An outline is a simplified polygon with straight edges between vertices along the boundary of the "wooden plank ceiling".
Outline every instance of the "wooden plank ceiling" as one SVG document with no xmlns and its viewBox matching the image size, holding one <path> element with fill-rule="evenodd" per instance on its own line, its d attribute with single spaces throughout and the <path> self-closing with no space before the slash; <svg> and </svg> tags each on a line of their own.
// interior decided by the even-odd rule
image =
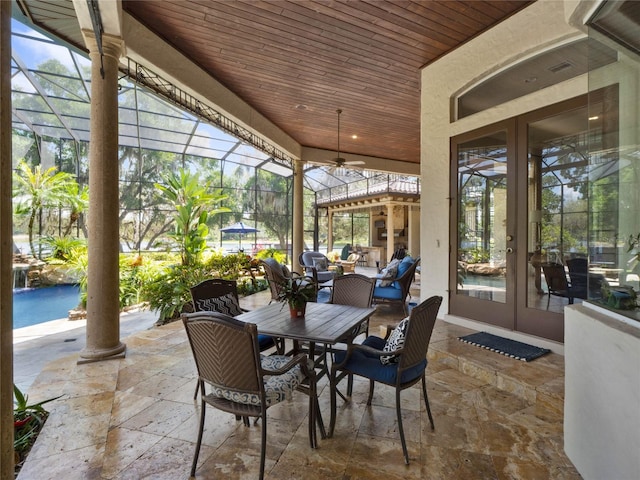
<svg viewBox="0 0 640 480">
<path fill-rule="evenodd" d="M 123 0 L 123 9 L 198 64 L 302 145 L 335 151 L 338 145 L 336 109 L 342 109 L 340 151 L 416 163 L 420 163 L 420 68 L 530 4 L 531 0 L 176 0 Z M 72 0 L 16 0 L 17 7 L 37 25 L 79 47 L 84 48 Z"/>
<path fill-rule="evenodd" d="M 325 0 L 267 1 L 245 0 L 184 0 L 175 2 L 151 0 L 125 0 L 122 8 L 198 64 L 304 146 L 337 150 L 337 108 L 342 109 L 340 151 L 419 163 L 420 68 L 509 16 L 532 2 L 503 0 L 493 1 Z"/>
</svg>

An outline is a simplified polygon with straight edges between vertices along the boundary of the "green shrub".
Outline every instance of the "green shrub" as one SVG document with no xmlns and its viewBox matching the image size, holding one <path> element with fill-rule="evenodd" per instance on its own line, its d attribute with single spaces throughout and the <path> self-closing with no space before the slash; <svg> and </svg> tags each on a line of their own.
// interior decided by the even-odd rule
<svg viewBox="0 0 640 480">
<path fill-rule="evenodd" d="M 238 295 L 243 296 L 247 296 L 265 290 L 269 288 L 267 280 L 263 278 L 253 279 L 250 277 L 244 277 L 237 280 Z"/>
<path fill-rule="evenodd" d="M 232 279 L 237 279 L 245 268 L 249 267 L 250 261 L 250 257 L 242 253 L 223 255 L 222 252 L 216 252 L 211 255 L 205 263 L 206 268 L 208 268 L 213 275 L 219 278 Z"/>
<path fill-rule="evenodd" d="M 66 262 L 71 260 L 79 252 L 86 251 L 86 243 L 83 239 L 67 236 L 60 237 L 48 236 L 41 240 L 41 242 L 46 249 L 50 251 L 50 257 L 54 259 Z"/>
<path fill-rule="evenodd" d="M 158 312 L 160 324 L 178 318 L 181 313 L 191 311 L 190 287 L 212 276 L 209 269 L 202 265 L 173 265 L 168 267 L 154 279 L 144 283 L 141 287 L 141 297 L 148 301 L 151 309 Z"/>
<path fill-rule="evenodd" d="M 287 257 L 284 253 L 277 249 L 273 248 L 266 248 L 268 249 L 263 249 L 259 251 L 255 254 L 255 258 L 262 259 L 273 258 L 282 264 L 286 263 Z"/>
<path fill-rule="evenodd" d="M 463 257 L 465 261 L 472 264 L 479 263 L 485 263 L 489 262 L 490 258 L 490 252 L 484 249 L 480 248 L 473 248 L 475 249 L 470 249 L 463 253 Z"/>
</svg>

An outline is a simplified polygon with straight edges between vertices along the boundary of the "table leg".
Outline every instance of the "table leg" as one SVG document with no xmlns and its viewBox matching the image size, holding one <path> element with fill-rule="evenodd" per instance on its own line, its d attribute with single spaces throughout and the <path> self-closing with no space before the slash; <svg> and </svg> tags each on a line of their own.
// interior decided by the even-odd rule
<svg viewBox="0 0 640 480">
<path fill-rule="evenodd" d="M 315 342 L 309 342 L 309 351 L 308 355 L 313 359 L 314 365 L 315 367 L 320 369 L 319 373 L 316 374 L 316 380 L 321 379 L 323 375 L 328 374 L 326 362 L 326 356 L 323 352 L 318 358 L 324 357 L 324 362 L 317 363 L 316 359 L 315 350 Z M 322 439 L 326 439 L 326 432 L 321 412 L 320 413 L 319 402 L 316 393 L 316 400 L 315 398 L 317 412 L 316 417 L 317 422 L 320 429 Z"/>
</svg>

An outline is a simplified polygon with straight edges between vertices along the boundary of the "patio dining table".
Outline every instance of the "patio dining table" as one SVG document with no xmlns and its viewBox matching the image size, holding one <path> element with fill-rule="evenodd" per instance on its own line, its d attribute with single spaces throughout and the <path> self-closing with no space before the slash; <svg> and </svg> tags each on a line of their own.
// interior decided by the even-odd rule
<svg viewBox="0 0 640 480">
<path fill-rule="evenodd" d="M 351 341 L 353 332 L 357 330 L 360 324 L 371 316 L 377 310 L 373 308 L 364 308 L 342 305 L 324 303 L 308 302 L 304 318 L 292 318 L 286 304 L 274 303 L 240 314 L 236 318 L 242 321 L 256 324 L 259 333 L 292 340 L 296 343 L 302 342 L 309 343 L 309 349 L 312 353 L 316 344 L 334 345 L 338 343 Z"/>
<path fill-rule="evenodd" d="M 286 304 L 274 303 L 241 314 L 234 318 L 242 321 L 256 324 L 259 333 L 282 338 L 292 340 L 294 353 L 300 350 L 300 343 L 303 342 L 308 345 L 308 352 L 313 357 L 314 365 L 318 369 L 317 380 L 329 373 L 324 348 L 319 355 L 315 344 L 330 345 L 345 342 L 351 342 L 361 323 L 369 318 L 377 310 L 373 308 L 364 308 L 342 305 L 308 302 L 304 318 L 291 318 L 289 310 Z M 318 419 L 321 430 L 322 438 L 326 437 L 325 431 L 320 412 L 318 412 Z"/>
</svg>

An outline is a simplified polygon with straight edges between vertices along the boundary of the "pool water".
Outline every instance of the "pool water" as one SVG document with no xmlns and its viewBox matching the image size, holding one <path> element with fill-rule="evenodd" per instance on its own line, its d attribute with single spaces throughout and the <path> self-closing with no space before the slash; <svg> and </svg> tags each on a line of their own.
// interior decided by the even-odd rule
<svg viewBox="0 0 640 480">
<path fill-rule="evenodd" d="M 56 286 L 37 288 L 15 289 L 13 293 L 13 328 L 20 328 L 37 324 L 49 321 L 68 317 L 68 311 L 78 306 L 80 300 L 79 287 L 76 285 L 56 285 Z"/>
</svg>

